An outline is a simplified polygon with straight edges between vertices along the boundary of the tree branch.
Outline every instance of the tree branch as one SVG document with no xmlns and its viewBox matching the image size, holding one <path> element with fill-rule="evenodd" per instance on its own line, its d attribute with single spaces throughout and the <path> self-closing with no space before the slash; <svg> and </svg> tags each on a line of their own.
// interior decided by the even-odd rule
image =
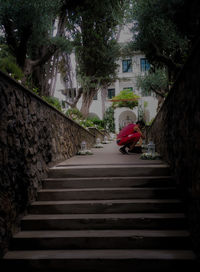
<svg viewBox="0 0 200 272">
<path fill-rule="evenodd" d="M 55 53 L 58 49 L 56 45 L 52 45 L 48 47 L 45 51 L 46 51 L 40 59 L 32 61 L 33 68 L 38 67 L 36 66 L 40 66 L 46 63 Z"/>
<path fill-rule="evenodd" d="M 164 98 L 165 96 L 165 91 L 159 90 L 155 88 L 154 89 L 151 85 L 151 90 L 157 94 L 158 95 Z"/>
<path fill-rule="evenodd" d="M 64 36 L 64 32 L 66 25 L 67 18 L 66 5 L 63 5 L 61 11 L 59 18 L 58 27 L 56 36 L 62 37 Z"/>
<path fill-rule="evenodd" d="M 79 88 L 78 90 L 78 94 L 73 102 L 71 104 L 70 102 L 66 100 L 65 102 L 72 108 L 75 108 L 83 92 L 83 88 Z"/>
<path fill-rule="evenodd" d="M 58 47 L 56 45 L 52 44 L 44 51 L 46 51 L 42 56 L 41 58 L 33 61 L 34 60 L 30 60 L 30 61 L 33 71 L 36 67 L 44 65 L 56 52 L 58 49 Z M 56 36 L 59 37 L 60 37 L 64 36 L 64 32 L 67 16 L 66 10 L 67 9 L 63 8 L 59 17 L 58 28 Z"/>
<path fill-rule="evenodd" d="M 155 51 L 157 58 L 164 64 L 168 67 L 174 70 L 177 70 L 177 68 L 181 68 L 181 65 L 179 64 L 174 63 L 174 61 L 168 57 L 164 56 L 161 52 L 159 47 L 156 43 L 152 43 L 152 45 Z"/>
</svg>

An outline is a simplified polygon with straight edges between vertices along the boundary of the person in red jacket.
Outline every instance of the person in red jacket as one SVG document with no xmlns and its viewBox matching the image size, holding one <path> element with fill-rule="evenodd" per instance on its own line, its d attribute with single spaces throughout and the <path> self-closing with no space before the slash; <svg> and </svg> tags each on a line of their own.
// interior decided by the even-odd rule
<svg viewBox="0 0 200 272">
<path fill-rule="evenodd" d="M 117 136 L 117 143 L 119 146 L 123 146 L 118 150 L 123 154 L 128 154 L 126 150 L 126 148 L 129 148 L 129 152 L 133 151 L 134 148 L 137 143 L 140 139 L 140 138 L 144 138 L 143 134 L 142 134 L 141 130 L 145 125 L 143 121 L 141 120 L 139 121 L 137 121 L 136 124 L 130 124 L 123 128 Z"/>
</svg>

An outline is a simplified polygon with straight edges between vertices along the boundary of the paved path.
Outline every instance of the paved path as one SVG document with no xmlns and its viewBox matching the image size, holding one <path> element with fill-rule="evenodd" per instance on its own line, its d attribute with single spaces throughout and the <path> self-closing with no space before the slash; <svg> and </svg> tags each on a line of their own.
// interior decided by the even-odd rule
<svg viewBox="0 0 200 272">
<path fill-rule="evenodd" d="M 57 166 L 61 166 L 90 165 L 127 165 L 146 164 L 159 164 L 164 163 L 160 160 L 144 160 L 140 159 L 140 154 L 132 154 L 124 155 L 119 152 L 119 146 L 116 145 L 115 141 L 111 142 L 113 143 L 107 144 L 103 144 L 104 148 L 94 148 L 92 149 L 93 155 L 77 155 L 57 165 Z"/>
</svg>

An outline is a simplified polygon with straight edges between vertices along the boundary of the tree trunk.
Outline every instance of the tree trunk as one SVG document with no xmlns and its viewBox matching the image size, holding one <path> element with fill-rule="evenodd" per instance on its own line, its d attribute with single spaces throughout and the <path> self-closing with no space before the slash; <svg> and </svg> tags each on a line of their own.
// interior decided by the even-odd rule
<svg viewBox="0 0 200 272">
<path fill-rule="evenodd" d="M 160 109 L 164 101 L 165 100 L 163 96 L 157 94 L 156 96 L 158 100 L 157 112 L 159 112 Z"/>
<path fill-rule="evenodd" d="M 22 80 L 23 83 L 27 83 L 26 82 L 29 77 L 31 81 L 33 86 L 37 87 L 40 95 L 49 96 L 50 94 L 49 81 L 51 74 L 51 70 L 55 68 L 56 67 L 52 67 L 52 56 L 49 55 L 51 55 L 46 48 L 40 48 L 40 51 L 35 55 L 36 60 L 26 59 L 25 62 L 23 70 L 24 74 L 24 78 Z M 43 55 L 44 56 L 39 59 L 39 55 Z M 44 61 L 44 63 L 41 62 Z M 48 54 L 48 59 L 47 57 Z"/>
<path fill-rule="evenodd" d="M 105 110 L 105 105 L 107 94 L 107 86 L 103 86 L 101 92 L 102 107 L 102 116 L 104 117 L 105 112 L 106 108 Z"/>
<path fill-rule="evenodd" d="M 96 94 L 97 90 L 93 88 L 88 91 L 84 91 L 82 97 L 82 103 L 81 110 L 80 110 L 84 117 L 86 118 L 88 116 L 90 107 L 92 103 L 94 95 Z"/>
<path fill-rule="evenodd" d="M 56 86 L 58 71 L 59 56 L 58 51 L 52 58 L 51 62 L 50 60 L 50 65 L 49 70 L 47 72 L 48 76 L 47 79 L 49 83 L 49 95 L 52 96 L 54 95 Z"/>
<path fill-rule="evenodd" d="M 64 101 L 72 108 L 78 108 L 76 107 L 77 105 L 77 104 L 83 93 L 83 89 L 81 88 L 79 88 L 78 91 L 78 93 L 73 102 L 71 103 L 67 101 Z"/>
<path fill-rule="evenodd" d="M 53 67 L 54 72 L 53 77 L 51 80 L 50 91 L 50 95 L 53 96 L 55 92 L 57 79 L 58 73 L 58 58 L 55 65 L 55 67 Z"/>
</svg>

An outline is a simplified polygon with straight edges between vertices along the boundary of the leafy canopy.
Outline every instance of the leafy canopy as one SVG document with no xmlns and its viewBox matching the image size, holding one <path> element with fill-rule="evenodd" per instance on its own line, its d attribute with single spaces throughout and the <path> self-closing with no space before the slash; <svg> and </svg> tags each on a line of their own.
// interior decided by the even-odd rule
<svg viewBox="0 0 200 272">
<path fill-rule="evenodd" d="M 0 0 L 0 30 L 2 35 L 4 35 L 4 42 L 8 47 L 11 54 L 15 59 L 17 64 L 22 70 L 24 74 L 22 81 L 23 84 L 30 80 L 32 85 L 37 88 L 40 94 L 48 96 L 51 92 L 50 84 L 54 81 L 52 79 L 55 69 L 56 71 L 55 58 L 60 51 L 71 52 L 71 42 L 65 38 L 66 31 L 65 30 L 66 25 L 67 9 L 66 3 L 69 1 L 65 0 L 12 0 Z"/>
<path fill-rule="evenodd" d="M 73 22 L 69 24 L 74 26 L 71 33 L 74 40 L 75 50 L 77 58 L 79 80 L 83 88 L 87 89 L 91 87 L 93 88 L 111 82 L 116 76 L 116 70 L 117 66 L 116 61 L 119 56 L 119 47 L 116 40 L 117 25 L 118 25 L 123 16 L 123 1 L 119 0 L 115 1 L 109 0 L 96 1 L 98 0 L 90 1 L 86 0 L 78 6 L 72 16 L 69 16 Z"/>
<path fill-rule="evenodd" d="M 3 0 L 0 0 L 0 23 L 3 30 L 7 30 L 6 27 L 12 27 L 11 31 L 13 36 L 17 43 L 20 43 L 26 30 L 30 36 L 30 45 L 34 46 L 35 45 L 37 46 L 48 43 L 47 37 L 46 33 L 52 33 L 53 29 L 52 23 L 55 19 L 58 14 L 60 7 L 61 9 L 62 0 L 48 0 L 44 1 L 40 0 L 11 0 L 7 1 Z"/>
<path fill-rule="evenodd" d="M 165 69 L 156 69 L 154 72 L 150 71 L 150 72 L 142 76 L 138 76 L 137 79 L 137 88 L 141 89 L 142 93 L 142 95 L 147 95 L 151 94 L 152 91 L 157 94 L 163 97 L 167 94 L 168 90 L 168 78 Z"/>
<path fill-rule="evenodd" d="M 173 74 L 176 74 L 185 61 L 188 54 L 189 45 L 189 41 L 187 37 L 180 29 L 174 20 L 178 11 L 182 8 L 184 0 L 147 0 L 149 1 L 143 0 L 138 1 L 136 0 L 132 0 L 132 21 L 134 22 L 133 33 L 133 40 L 131 46 L 132 50 L 140 50 L 144 52 L 150 63 L 157 67 L 166 67 L 170 69 Z"/>
</svg>

